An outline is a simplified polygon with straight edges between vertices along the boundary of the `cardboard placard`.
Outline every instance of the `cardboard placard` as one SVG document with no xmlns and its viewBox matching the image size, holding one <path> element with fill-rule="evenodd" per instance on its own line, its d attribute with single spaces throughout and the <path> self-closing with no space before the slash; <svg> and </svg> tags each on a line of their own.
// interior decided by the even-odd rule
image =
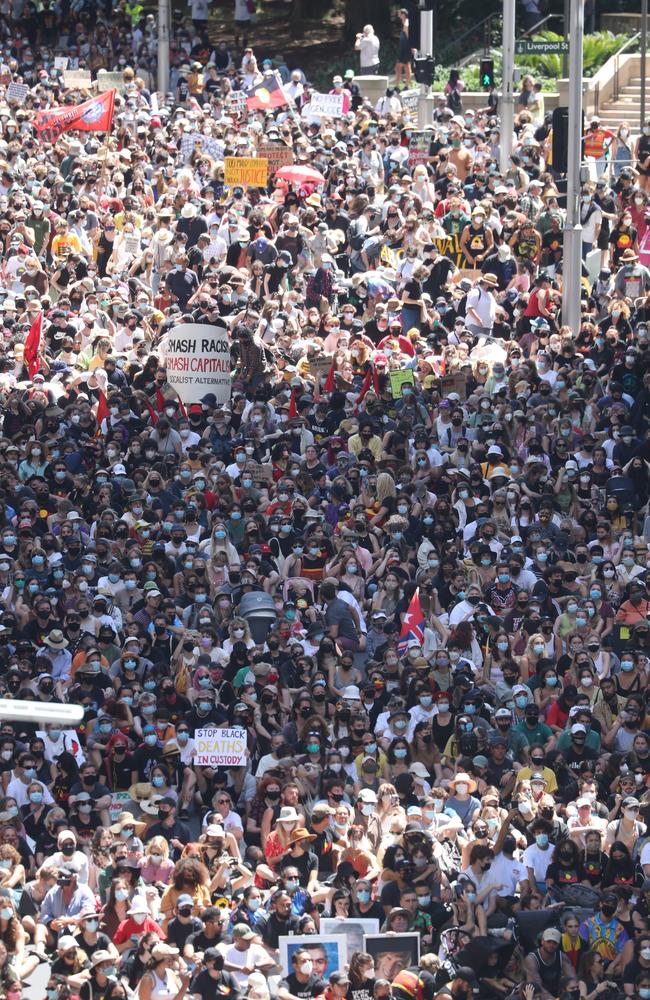
<svg viewBox="0 0 650 1000">
<path fill-rule="evenodd" d="M 240 728 L 207 728 L 194 730 L 195 753 L 192 760 L 193 764 L 200 766 L 225 767 L 242 766 L 246 764 L 247 756 L 247 730 Z"/>
<path fill-rule="evenodd" d="M 231 186 L 266 187 L 268 179 L 268 162 L 265 158 L 253 157 L 226 157 L 224 162 L 225 170 L 225 184 Z"/>
<path fill-rule="evenodd" d="M 125 237 L 124 246 L 125 252 L 132 255 L 140 254 L 141 248 L 140 240 L 138 236 L 131 235 Z"/>
<path fill-rule="evenodd" d="M 115 89 L 123 95 L 125 87 L 123 75 L 122 71 L 112 72 L 100 69 L 97 76 L 97 88 L 100 93 L 113 89 Z"/>
<path fill-rule="evenodd" d="M 225 327 L 190 323 L 183 323 L 173 328 L 159 344 L 164 355 L 168 384 L 185 404 L 198 403 L 207 393 L 214 393 L 217 403 L 224 404 L 230 401 L 231 385 L 230 337 Z"/>
<path fill-rule="evenodd" d="M 344 94 L 328 94 L 314 93 L 311 98 L 309 104 L 305 106 L 305 111 L 311 116 L 325 116 L 334 118 L 339 117 L 343 114 L 344 100 Z"/>
<path fill-rule="evenodd" d="M 467 376 L 461 373 L 455 373 L 443 376 L 439 380 L 441 390 L 443 398 L 447 398 L 449 394 L 454 392 L 458 394 L 463 401 L 466 397 L 467 393 Z"/>
<path fill-rule="evenodd" d="M 20 103 L 23 103 L 29 92 L 29 88 L 26 84 L 22 84 L 12 81 L 8 86 L 6 92 L 6 101 L 16 101 Z"/>
<path fill-rule="evenodd" d="M 414 385 L 414 376 L 412 368 L 403 369 L 389 372 L 392 398 L 396 399 L 403 398 L 403 385 Z"/>
<path fill-rule="evenodd" d="M 320 375 L 322 379 L 327 377 L 331 368 L 333 358 L 332 356 L 321 355 L 309 358 L 309 366 L 310 374 L 315 376 Z"/>
<path fill-rule="evenodd" d="M 273 469 L 270 463 L 264 464 L 252 462 L 247 462 L 245 466 L 245 471 L 250 473 L 253 479 L 256 480 L 266 481 L 270 485 L 273 481 Z"/>
<path fill-rule="evenodd" d="M 293 151 L 290 147 L 283 144 L 273 143 L 264 143 L 258 147 L 257 152 L 259 156 L 265 158 L 268 162 L 268 176 L 270 177 L 279 169 L 283 166 L 292 165 L 294 161 Z"/>
<path fill-rule="evenodd" d="M 84 70 L 64 70 L 63 77 L 64 86 L 69 89 L 81 89 L 86 90 L 90 88 L 92 84 L 91 75 L 90 71 Z"/>
</svg>

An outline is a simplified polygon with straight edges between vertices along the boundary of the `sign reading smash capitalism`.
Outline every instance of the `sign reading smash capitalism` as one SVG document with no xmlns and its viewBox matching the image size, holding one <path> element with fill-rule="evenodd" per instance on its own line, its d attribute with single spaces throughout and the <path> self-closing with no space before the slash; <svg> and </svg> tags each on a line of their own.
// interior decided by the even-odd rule
<svg viewBox="0 0 650 1000">
<path fill-rule="evenodd" d="M 193 763 L 199 766 L 222 767 L 242 766 L 246 764 L 247 754 L 247 730 L 240 728 L 206 728 L 195 730 L 194 736 L 195 748 Z"/>
<path fill-rule="evenodd" d="M 214 394 L 218 404 L 230 402 L 231 384 L 230 342 L 227 330 L 221 327 L 199 324 L 188 323 L 175 326 L 161 344 L 165 359 L 168 382 L 184 403 L 197 403 L 208 393 Z"/>
</svg>

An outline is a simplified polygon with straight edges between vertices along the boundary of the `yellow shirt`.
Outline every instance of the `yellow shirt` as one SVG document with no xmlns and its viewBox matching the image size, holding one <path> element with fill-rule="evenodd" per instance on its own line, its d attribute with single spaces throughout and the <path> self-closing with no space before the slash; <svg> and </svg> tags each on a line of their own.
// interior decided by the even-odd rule
<svg viewBox="0 0 650 1000">
<path fill-rule="evenodd" d="M 553 771 L 547 767 L 542 767 L 541 772 L 546 782 L 546 787 L 545 791 L 552 794 L 556 792 L 558 788 L 557 780 Z M 525 767 L 517 772 L 517 781 L 529 780 L 533 773 L 540 773 L 540 769 L 536 768 L 534 771 L 529 767 Z"/>
<path fill-rule="evenodd" d="M 81 249 L 81 244 L 79 239 L 74 233 L 67 233 L 55 236 L 52 242 L 52 252 L 55 257 L 63 256 L 67 253 L 80 253 Z"/>
</svg>

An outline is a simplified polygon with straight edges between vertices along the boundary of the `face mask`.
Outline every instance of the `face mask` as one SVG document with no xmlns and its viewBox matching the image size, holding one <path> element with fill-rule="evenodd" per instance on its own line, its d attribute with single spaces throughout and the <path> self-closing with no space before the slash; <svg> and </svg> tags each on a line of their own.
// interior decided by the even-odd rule
<svg viewBox="0 0 650 1000">
<path fill-rule="evenodd" d="M 545 849 L 549 843 L 549 839 L 547 834 L 538 834 L 535 839 L 537 846 L 541 849 Z"/>
<path fill-rule="evenodd" d="M 373 815 L 375 808 L 374 804 L 370 803 L 364 803 L 361 807 L 361 811 L 362 815 L 367 816 Z"/>
<path fill-rule="evenodd" d="M 581 679 L 581 685 L 584 686 L 589 687 L 593 685 L 593 678 L 590 676 L 586 676 Z"/>
<path fill-rule="evenodd" d="M 468 793 L 469 787 L 468 783 L 460 783 L 456 785 L 456 792 L 461 795 L 464 795 Z"/>
<path fill-rule="evenodd" d="M 121 889 L 117 889 L 115 892 L 115 899 L 120 902 L 124 902 L 128 898 L 128 894 L 127 890 Z"/>
<path fill-rule="evenodd" d="M 149 734 L 144 737 L 144 741 L 147 746 L 155 746 L 157 742 L 157 738 L 156 734 Z"/>
<path fill-rule="evenodd" d="M 146 921 L 147 915 L 143 913 L 139 914 L 134 914 L 133 919 L 137 925 L 142 925 Z"/>
<path fill-rule="evenodd" d="M 526 696 L 519 696 L 515 698 L 515 705 L 520 708 L 524 708 L 527 704 L 528 700 Z"/>
</svg>

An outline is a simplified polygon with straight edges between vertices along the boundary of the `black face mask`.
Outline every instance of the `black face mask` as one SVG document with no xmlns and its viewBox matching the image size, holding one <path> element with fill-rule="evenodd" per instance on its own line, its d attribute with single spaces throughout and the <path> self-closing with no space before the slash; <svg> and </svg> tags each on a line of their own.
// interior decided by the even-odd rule
<svg viewBox="0 0 650 1000">
<path fill-rule="evenodd" d="M 606 903 L 601 905 L 601 910 L 603 914 L 606 918 L 611 919 L 616 911 L 616 905 L 614 904 Z"/>
</svg>

